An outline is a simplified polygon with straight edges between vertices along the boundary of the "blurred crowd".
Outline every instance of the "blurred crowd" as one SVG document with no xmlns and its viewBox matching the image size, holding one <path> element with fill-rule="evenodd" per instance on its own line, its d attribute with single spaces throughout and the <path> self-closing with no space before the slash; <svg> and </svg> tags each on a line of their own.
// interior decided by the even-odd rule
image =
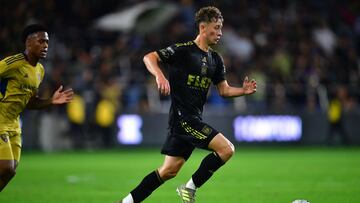
<svg viewBox="0 0 360 203">
<path fill-rule="evenodd" d="M 106 14 L 126 9 L 147 1 L 135 0 L 116 1 L 112 0 L 101 1 L 93 0 L 46 0 L 10 1 L 0 0 L 0 18 L 1 22 L 0 33 L 0 58 L 23 51 L 21 40 L 21 31 L 25 25 L 37 22 L 45 25 L 49 29 L 50 39 L 48 58 L 43 61 L 46 71 L 46 75 L 41 87 L 40 94 L 48 98 L 60 84 L 73 88 L 77 94 L 73 105 L 57 111 L 68 115 L 74 124 L 96 121 L 100 126 L 107 127 L 114 119 L 100 112 L 116 114 L 127 112 L 145 113 L 150 112 L 168 112 L 169 97 L 159 97 L 153 78 L 147 71 L 141 59 L 147 52 L 165 47 L 173 43 L 193 40 L 196 35 L 194 23 L 194 14 L 198 8 L 208 5 L 218 6 L 225 19 L 221 43 L 214 48 L 223 56 L 227 69 L 227 78 L 230 84 L 241 85 L 246 75 L 258 81 L 258 92 L 250 97 L 225 100 L 219 97 L 213 88 L 209 94 L 208 110 L 222 108 L 222 112 L 273 113 L 280 113 L 310 111 L 314 112 L 319 111 L 326 112 L 332 99 L 342 95 L 341 102 L 345 110 L 356 109 L 360 98 L 360 68 L 359 64 L 360 44 L 360 1 L 310 0 L 301 1 L 281 0 L 261 0 L 247 1 L 243 0 L 205 1 L 180 0 L 176 1 L 162 1 L 176 6 L 176 13 L 161 28 L 143 33 L 136 30 L 124 31 L 105 31 L 94 26 L 97 19 Z M 340 88 L 342 94 L 337 93 Z"/>
</svg>

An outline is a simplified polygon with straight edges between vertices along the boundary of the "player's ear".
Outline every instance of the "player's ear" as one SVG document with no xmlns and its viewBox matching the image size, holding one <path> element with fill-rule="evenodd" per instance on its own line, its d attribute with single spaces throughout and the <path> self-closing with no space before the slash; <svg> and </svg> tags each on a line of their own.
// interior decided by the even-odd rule
<svg viewBox="0 0 360 203">
<path fill-rule="evenodd" d="M 199 33 L 202 33 L 206 27 L 206 24 L 203 22 L 202 21 L 199 25 Z"/>
<path fill-rule="evenodd" d="M 25 42 L 25 48 L 28 49 L 31 45 L 31 39 L 28 37 Z"/>
</svg>

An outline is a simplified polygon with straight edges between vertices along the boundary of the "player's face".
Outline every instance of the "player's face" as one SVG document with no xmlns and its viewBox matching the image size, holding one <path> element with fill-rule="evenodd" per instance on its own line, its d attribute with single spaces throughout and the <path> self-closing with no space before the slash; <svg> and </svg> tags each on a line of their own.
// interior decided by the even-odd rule
<svg viewBox="0 0 360 203">
<path fill-rule="evenodd" d="M 47 32 L 38 32 L 29 36 L 28 39 L 27 48 L 29 52 L 33 55 L 38 58 L 45 58 L 47 54 L 48 48 L 49 37 Z"/>
<path fill-rule="evenodd" d="M 204 29 L 204 33 L 206 37 L 208 44 L 211 45 L 217 44 L 220 39 L 222 35 L 222 30 L 223 24 L 221 19 L 217 19 L 215 22 L 215 20 L 209 23 L 206 23 Z"/>
</svg>

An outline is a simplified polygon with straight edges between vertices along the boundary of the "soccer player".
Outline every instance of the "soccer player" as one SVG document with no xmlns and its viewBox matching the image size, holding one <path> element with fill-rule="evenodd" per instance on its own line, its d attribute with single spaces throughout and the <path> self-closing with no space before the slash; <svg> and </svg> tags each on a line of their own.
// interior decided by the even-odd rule
<svg viewBox="0 0 360 203">
<path fill-rule="evenodd" d="M 139 185 L 132 190 L 125 198 L 119 201 L 125 203 L 136 203 L 141 202 L 151 194 L 156 189 L 166 181 L 176 176 L 179 171 L 185 162 L 190 156 L 195 147 L 211 151 L 202 161 L 199 167 L 194 173 L 188 182 L 178 187 L 177 191 L 183 203 L 190 203 L 195 202 L 195 192 L 199 188 L 223 165 L 231 158 L 234 152 L 234 146 L 224 135 L 211 126 L 202 121 L 202 113 L 204 104 L 205 104 L 209 87 L 212 83 L 216 86 L 220 95 L 224 97 L 235 97 L 255 93 L 257 85 L 255 80 L 249 80 L 246 76 L 242 87 L 235 87 L 229 86 L 225 77 L 225 69 L 223 61 L 219 54 L 210 48 L 211 45 L 217 44 L 222 35 L 223 18 L 221 12 L 216 7 L 202 7 L 196 14 L 195 19 L 198 30 L 198 34 L 194 41 L 174 44 L 164 49 L 148 53 L 144 58 L 144 63 L 151 74 L 155 76 L 158 89 L 162 95 L 171 95 L 172 104 L 170 108 L 169 119 L 169 131 L 167 139 L 163 146 L 161 153 L 165 155 L 164 163 L 156 170 L 146 175 Z M 169 81 L 164 75 L 159 66 L 160 62 L 169 65 Z"/>
<path fill-rule="evenodd" d="M 19 119 L 19 115 L 25 108 L 32 109 L 39 109 L 53 105 L 64 104 L 71 101 L 74 93 L 72 89 L 63 90 L 63 85 L 56 90 L 51 98 L 47 99 L 40 99 L 37 95 L 38 88 L 44 76 L 44 67 L 39 62 L 39 60 L 45 58 L 47 54 L 49 38 L 46 29 L 41 25 L 33 24 L 26 27 L 23 31 L 22 39 L 25 44 L 25 52 L 8 57 L 0 61 L 0 191 L 2 191 L 10 180 L 14 177 L 18 163 L 20 159 L 21 147 L 21 131 Z"/>
</svg>

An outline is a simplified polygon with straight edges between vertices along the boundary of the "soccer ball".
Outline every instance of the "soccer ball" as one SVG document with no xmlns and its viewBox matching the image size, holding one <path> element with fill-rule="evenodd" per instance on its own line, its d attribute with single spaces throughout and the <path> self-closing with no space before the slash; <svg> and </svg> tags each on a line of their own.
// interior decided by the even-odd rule
<svg viewBox="0 0 360 203">
<path fill-rule="evenodd" d="M 291 203 L 311 203 L 309 201 L 305 200 L 295 200 Z"/>
</svg>

